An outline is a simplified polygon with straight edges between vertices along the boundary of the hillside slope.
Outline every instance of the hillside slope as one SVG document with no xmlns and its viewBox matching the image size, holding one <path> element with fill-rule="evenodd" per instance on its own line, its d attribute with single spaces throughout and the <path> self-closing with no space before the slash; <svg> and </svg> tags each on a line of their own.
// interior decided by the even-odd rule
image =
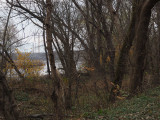
<svg viewBox="0 0 160 120">
<path fill-rule="evenodd" d="M 84 114 L 84 116 L 86 119 L 103 120 L 160 120 L 160 85 L 159 87 L 152 89 L 150 89 L 139 95 L 135 97 L 130 100 L 126 100 L 118 102 L 115 105 L 111 105 L 110 108 L 104 109 L 102 109 L 98 111 L 97 112 Z"/>
</svg>

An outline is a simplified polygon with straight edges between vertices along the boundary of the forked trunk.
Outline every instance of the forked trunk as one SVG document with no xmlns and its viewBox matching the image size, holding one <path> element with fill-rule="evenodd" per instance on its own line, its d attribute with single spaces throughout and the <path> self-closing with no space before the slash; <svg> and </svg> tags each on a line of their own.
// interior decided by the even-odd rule
<svg viewBox="0 0 160 120">
<path fill-rule="evenodd" d="M 141 9 L 140 8 L 139 2 L 136 1 L 138 0 L 134 0 L 132 10 L 132 17 L 129 29 L 128 28 L 128 32 L 124 40 L 124 42 L 121 50 L 120 53 L 116 69 L 115 75 L 114 84 L 119 86 L 120 87 L 121 87 L 124 74 L 125 74 L 125 70 L 126 66 L 125 67 L 127 60 L 128 56 L 130 48 L 131 48 L 132 44 L 135 34 L 136 25 L 139 18 L 138 17 L 139 11 L 137 11 Z M 112 91 L 115 91 L 116 88 L 113 85 L 110 92 L 110 94 L 109 101 L 114 102 L 115 102 L 116 96 L 115 96 L 116 94 Z"/>
<path fill-rule="evenodd" d="M 150 0 L 143 2 L 143 5 L 140 13 L 140 17 L 138 25 L 136 30 L 135 39 L 134 37 L 135 43 L 135 48 L 133 52 L 134 57 L 133 59 L 134 63 L 134 67 L 131 73 L 131 96 L 142 90 L 143 75 L 145 66 L 146 49 L 146 45 L 148 38 L 148 28 L 150 20 L 151 14 L 151 10 L 154 6 L 159 0 Z"/>
<path fill-rule="evenodd" d="M 136 43 L 134 51 L 134 66 L 135 66 L 132 71 L 131 82 L 131 93 L 135 93 L 138 87 L 141 88 L 143 79 L 144 66 L 144 62 L 146 54 L 145 46 L 148 38 L 147 34 L 148 30 L 149 21 L 150 21 L 151 10 L 154 6 L 159 0 L 150 0 L 144 1 L 146 0 L 141 1 L 137 0 L 134 0 L 133 5 L 133 13 L 131 22 L 130 27 L 128 31 L 128 33 L 124 41 L 124 43 L 120 53 L 120 55 L 117 66 L 116 72 L 116 76 L 114 82 L 115 85 L 121 87 L 122 83 L 122 81 L 125 71 L 125 67 L 127 56 L 128 58 L 129 51 L 132 45 L 133 40 L 135 40 Z M 114 102 L 116 97 L 114 93 L 115 89 L 118 89 L 114 87 L 111 90 L 110 97 L 110 101 Z"/>
</svg>

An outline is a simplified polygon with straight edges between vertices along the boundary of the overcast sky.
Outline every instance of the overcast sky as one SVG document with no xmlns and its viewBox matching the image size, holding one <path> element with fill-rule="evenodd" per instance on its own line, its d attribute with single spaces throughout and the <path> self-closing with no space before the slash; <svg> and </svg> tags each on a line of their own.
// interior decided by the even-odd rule
<svg viewBox="0 0 160 120">
<path fill-rule="evenodd" d="M 19 22 L 23 19 L 19 17 L 15 17 L 11 19 L 10 18 L 10 23 L 15 25 L 18 31 L 20 31 L 22 32 L 19 32 L 18 37 L 19 35 L 18 39 L 26 38 L 22 41 L 23 46 L 19 47 L 20 50 L 24 52 L 44 52 L 43 42 L 42 35 L 42 31 L 30 21 L 26 21 L 22 23 Z M 3 21 L 5 22 L 5 19 L 8 14 L 8 10 L 5 3 L 5 0 L 0 0 L 0 22 Z M 12 17 L 14 14 L 13 12 Z"/>
</svg>

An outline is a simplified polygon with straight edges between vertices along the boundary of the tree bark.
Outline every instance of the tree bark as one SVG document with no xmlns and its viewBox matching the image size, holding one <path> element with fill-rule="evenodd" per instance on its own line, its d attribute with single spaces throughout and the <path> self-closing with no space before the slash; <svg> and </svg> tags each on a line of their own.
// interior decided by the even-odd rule
<svg viewBox="0 0 160 120">
<path fill-rule="evenodd" d="M 160 2 L 158 5 L 157 3 L 156 10 L 157 14 L 157 18 L 156 22 L 158 26 L 157 25 L 158 30 L 157 33 L 158 31 L 158 36 L 156 37 L 158 37 L 155 44 L 156 44 L 156 49 L 157 47 L 155 55 L 156 54 L 156 56 L 154 57 L 157 57 L 153 59 L 156 59 L 153 61 L 156 61 L 152 64 L 154 64 L 154 69 L 153 67 L 154 71 L 153 69 L 154 74 L 153 72 L 154 77 L 152 83 L 153 86 L 159 85 L 160 83 L 160 67 L 159 69 L 160 65 Z"/>
<path fill-rule="evenodd" d="M 45 34 L 45 28 L 44 28 L 43 29 L 43 39 L 44 47 L 46 58 L 47 66 L 47 70 L 49 77 L 51 76 L 49 64 L 48 54 L 47 49 L 45 37 L 46 37 Z M 43 26 L 44 27 L 44 24 Z"/>
<path fill-rule="evenodd" d="M 139 18 L 139 13 L 140 7 L 139 2 L 136 0 L 134 0 L 132 10 L 132 17 L 131 22 L 129 27 L 128 32 L 124 40 L 124 42 L 121 50 L 120 53 L 116 69 L 115 75 L 114 84 L 119 86 L 120 87 L 121 87 L 123 78 L 125 73 L 126 68 L 126 64 L 130 48 L 131 48 L 132 44 L 135 34 L 136 29 L 136 25 L 139 19 L 138 16 Z M 109 101 L 114 102 L 115 102 L 116 97 L 113 91 L 116 89 L 113 85 L 111 90 L 110 93 Z"/>
<path fill-rule="evenodd" d="M 136 31 L 135 38 L 134 36 L 135 44 L 135 48 L 133 52 L 134 59 L 133 57 L 134 64 L 134 68 L 132 69 L 131 76 L 131 92 L 130 90 L 131 96 L 137 94 L 139 91 L 140 90 L 141 92 L 142 88 L 143 76 L 145 65 L 145 58 L 147 53 L 146 52 L 146 43 L 148 39 L 148 28 L 150 20 L 151 14 L 151 10 L 159 0 L 146 0 L 148 1 L 144 1 L 142 7 L 140 14 L 140 17 Z"/>
<path fill-rule="evenodd" d="M 5 78 L 5 77 L 1 71 L 0 72 L 0 112 L 2 112 L 6 120 L 18 120 L 19 114 L 18 115 L 17 107 L 15 103 L 14 98 L 12 94 L 12 92 L 9 87 Z"/>
<path fill-rule="evenodd" d="M 114 79 L 114 84 L 118 84 L 121 88 L 123 78 L 126 70 L 126 64 L 128 57 L 129 51 L 132 45 L 133 40 L 135 35 L 136 27 L 137 23 L 138 25 L 139 17 L 139 11 L 141 8 L 141 6 L 137 0 L 134 0 L 134 1 L 132 9 L 132 17 L 131 22 L 129 27 L 128 32 L 124 40 L 124 42 L 121 50 L 120 53 L 116 69 L 115 80 Z"/>
<path fill-rule="evenodd" d="M 132 84 L 136 84 L 136 79 L 137 78 L 141 76 L 140 80 L 138 80 L 140 83 L 137 83 L 141 86 L 140 84 L 141 84 L 143 78 L 142 77 L 143 71 L 143 67 L 145 55 L 146 54 L 144 48 L 145 50 L 145 45 L 147 37 L 148 25 L 149 23 L 151 10 L 152 8 L 159 0 L 149 0 L 145 1 L 145 0 L 142 1 L 136 0 L 133 1 L 132 13 L 132 17 L 129 29 L 128 28 L 128 32 L 124 40 L 124 41 L 120 54 L 117 65 L 115 78 L 114 83 L 117 86 L 121 87 L 123 78 L 126 70 L 126 62 L 128 57 L 129 51 L 132 45 L 133 40 L 137 41 L 136 44 L 136 50 L 134 56 L 137 55 L 137 56 L 134 61 L 136 61 L 135 63 L 135 67 L 136 69 L 132 71 L 132 76 L 131 81 L 135 81 L 135 82 L 131 83 Z M 118 88 L 116 88 L 113 86 L 111 90 L 109 100 L 113 102 L 115 101 L 116 97 L 113 91 Z M 132 86 L 132 91 L 135 87 L 136 89 L 136 86 Z M 138 62 L 140 58 L 142 62 L 138 63 Z M 136 72 L 138 77 L 134 77 L 136 76 Z M 140 43 L 141 45 L 139 46 L 138 44 Z M 141 73 L 139 75 L 138 71 Z M 137 69 L 139 70 L 137 71 L 136 71 Z M 142 37 L 145 36 L 144 38 Z M 144 35 L 141 35 L 142 34 Z M 142 52 L 144 53 L 141 53 Z"/>
<path fill-rule="evenodd" d="M 60 77 L 57 73 L 55 64 L 55 60 L 53 52 L 52 43 L 53 39 L 52 41 L 52 36 L 51 19 L 52 4 L 51 0 L 46 0 L 47 11 L 46 20 L 46 33 L 47 43 L 47 47 L 49 58 L 51 70 L 51 74 L 53 81 L 53 90 L 52 95 L 51 97 L 53 101 L 56 114 L 57 117 L 55 118 L 58 120 L 62 120 L 64 116 L 65 112 L 65 106 L 64 108 L 65 103 L 64 94 L 64 90 L 61 78 Z"/>
</svg>

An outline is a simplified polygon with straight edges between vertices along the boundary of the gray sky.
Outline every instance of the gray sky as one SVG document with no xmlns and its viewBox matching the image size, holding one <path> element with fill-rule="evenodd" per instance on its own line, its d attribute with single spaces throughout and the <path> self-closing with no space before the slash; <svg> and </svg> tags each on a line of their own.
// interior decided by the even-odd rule
<svg viewBox="0 0 160 120">
<path fill-rule="evenodd" d="M 20 51 L 27 52 L 44 52 L 43 42 L 42 35 L 42 31 L 30 21 L 26 21 L 22 23 L 19 22 L 22 20 L 24 20 L 18 16 L 19 17 L 15 17 L 11 19 L 10 18 L 10 23 L 15 25 L 18 31 L 20 31 L 18 35 L 19 37 L 17 38 L 21 39 L 24 38 L 26 39 L 22 40 L 22 44 L 24 44 L 23 46 L 19 47 Z M 8 10 L 5 3 L 5 0 L 0 0 L 0 23 L 3 20 L 5 23 L 5 19 L 8 14 Z M 12 15 L 13 17 L 13 14 Z"/>
</svg>

